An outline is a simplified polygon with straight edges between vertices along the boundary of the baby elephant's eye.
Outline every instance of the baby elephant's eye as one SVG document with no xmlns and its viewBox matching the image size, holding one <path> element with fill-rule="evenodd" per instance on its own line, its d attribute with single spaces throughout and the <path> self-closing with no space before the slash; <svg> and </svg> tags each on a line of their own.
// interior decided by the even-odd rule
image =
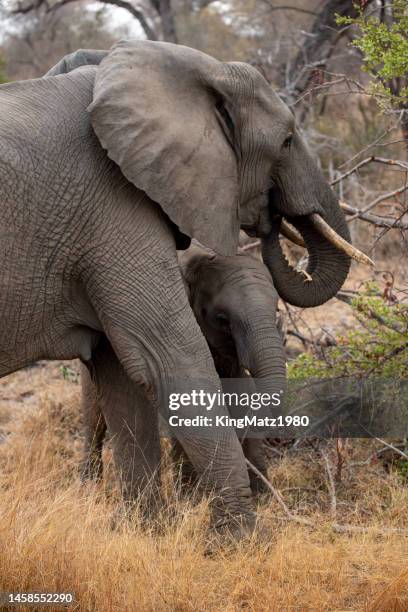
<svg viewBox="0 0 408 612">
<path fill-rule="evenodd" d="M 227 316 L 223 313 L 217 313 L 215 317 L 218 325 L 221 327 L 226 327 L 228 324 L 228 320 Z"/>
<path fill-rule="evenodd" d="M 283 144 L 283 147 L 287 149 L 290 149 L 292 143 L 293 137 L 293 136 L 291 133 L 285 140 Z"/>
</svg>

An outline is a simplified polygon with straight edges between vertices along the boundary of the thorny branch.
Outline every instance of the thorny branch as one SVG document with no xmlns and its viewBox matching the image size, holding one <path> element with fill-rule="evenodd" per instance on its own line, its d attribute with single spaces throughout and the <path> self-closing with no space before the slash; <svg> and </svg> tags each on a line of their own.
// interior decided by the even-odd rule
<svg viewBox="0 0 408 612">
<path fill-rule="evenodd" d="M 345 179 L 362 167 L 370 163 L 379 163 L 399 167 L 408 172 L 408 164 L 402 161 L 385 158 L 380 157 L 372 155 L 364 159 L 357 164 L 346 172 L 341 175 L 330 182 L 330 185 L 333 186 Z"/>
<path fill-rule="evenodd" d="M 404 223 L 399 219 L 395 219 L 391 217 L 386 217 L 375 215 L 371 213 L 367 213 L 362 210 L 355 208 L 344 202 L 341 202 L 340 204 L 346 215 L 351 215 L 353 216 L 347 220 L 351 221 L 358 218 L 364 221 L 372 224 L 376 226 L 389 229 L 393 229 L 408 230 L 408 223 Z M 407 213 L 407 211 L 402 213 L 401 217 L 405 216 Z"/>
<path fill-rule="evenodd" d="M 366 94 L 365 88 L 357 81 L 351 78 L 346 75 L 338 75 L 338 78 L 336 80 L 324 82 L 309 88 L 300 96 L 288 106 L 296 106 L 305 98 L 316 92 L 323 90 L 326 90 L 334 86 L 343 83 L 347 85 L 347 93 L 351 93 Z M 354 85 L 356 89 L 352 89 L 351 85 Z M 346 93 L 344 92 L 339 92 L 338 95 Z"/>
<path fill-rule="evenodd" d="M 365 207 L 359 211 L 362 215 L 367 212 L 373 208 L 380 203 L 386 200 L 396 196 L 400 195 L 408 189 L 408 184 L 405 184 L 397 189 L 382 195 L 377 198 Z"/>
</svg>

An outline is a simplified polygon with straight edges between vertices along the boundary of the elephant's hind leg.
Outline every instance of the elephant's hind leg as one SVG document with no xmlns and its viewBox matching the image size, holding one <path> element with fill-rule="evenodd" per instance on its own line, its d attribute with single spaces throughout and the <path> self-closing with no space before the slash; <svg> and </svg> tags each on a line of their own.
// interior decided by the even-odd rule
<svg viewBox="0 0 408 612">
<path fill-rule="evenodd" d="M 160 444 L 157 412 L 147 399 L 142 389 L 129 378 L 105 336 L 94 351 L 90 368 L 94 395 L 97 408 L 92 410 L 90 422 L 93 427 L 91 459 L 95 466 L 100 466 L 95 461 L 95 455 L 101 456 L 97 453 L 102 427 L 106 424 L 111 441 L 115 466 L 119 474 L 123 497 L 126 502 L 141 500 L 150 506 L 155 505 L 159 496 L 160 480 Z M 102 422 L 98 415 L 102 416 Z"/>
<path fill-rule="evenodd" d="M 100 404 L 98 401 L 97 388 L 87 367 L 82 364 L 81 369 L 82 405 L 82 410 L 84 425 L 85 444 L 84 451 L 84 462 L 81 476 L 83 481 L 93 480 L 97 482 L 101 480 L 103 475 L 103 463 L 102 456 L 103 444 L 107 428 L 105 419 L 102 413 Z"/>
<path fill-rule="evenodd" d="M 175 468 L 176 476 L 177 480 L 181 486 L 182 493 L 191 493 L 198 484 L 199 480 L 196 472 L 190 460 L 184 450 L 181 444 L 177 439 L 171 440 L 170 455 Z"/>
</svg>

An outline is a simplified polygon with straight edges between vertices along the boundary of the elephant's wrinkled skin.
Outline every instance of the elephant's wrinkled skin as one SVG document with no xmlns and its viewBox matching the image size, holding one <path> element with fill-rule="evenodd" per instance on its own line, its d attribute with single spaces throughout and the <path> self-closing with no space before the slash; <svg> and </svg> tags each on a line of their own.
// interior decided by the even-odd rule
<svg viewBox="0 0 408 612">
<path fill-rule="evenodd" d="M 192 247 L 179 258 L 194 313 L 207 340 L 220 378 L 227 379 L 244 377 L 249 370 L 255 378 L 267 379 L 270 387 L 279 392 L 285 388 L 285 360 L 281 339 L 276 325 L 277 296 L 269 272 L 261 262 L 247 255 L 224 257 L 211 254 L 196 247 Z M 111 435 L 115 462 L 120 471 L 124 498 L 133 501 L 147 487 L 150 493 L 157 494 L 160 474 L 160 455 L 157 413 L 141 390 L 135 394 L 133 383 L 126 375 L 110 347 L 105 343 L 105 372 L 120 378 L 114 389 L 103 380 L 94 381 L 85 367 L 82 372 L 83 405 L 85 430 L 85 478 L 99 479 L 102 475 L 102 449 L 107 423 Z M 245 456 L 266 476 L 266 460 L 262 439 L 249 437 L 242 441 Z M 173 441 L 172 456 L 180 465 L 183 484 L 188 485 L 196 481 L 194 471 L 179 442 Z M 249 474 L 252 493 L 264 491 L 263 481 L 250 470 Z M 157 486 L 146 487 L 150 483 Z"/>
<path fill-rule="evenodd" d="M 165 405 L 176 376 L 190 389 L 199 378 L 206 392 L 217 392 L 219 381 L 211 355 L 188 302 L 176 256 L 176 242 L 184 238 L 177 229 L 225 255 L 235 255 L 240 227 L 265 237 L 264 253 L 278 290 L 287 300 L 306 305 L 318 304 L 335 294 L 347 275 L 350 259 L 318 235 L 308 215 L 318 213 L 346 239 L 350 235 L 335 197 L 302 142 L 292 115 L 255 68 L 241 63 L 222 63 L 191 48 L 149 41 L 123 41 L 108 52 L 80 52 L 64 59 L 47 77 L 0 86 L 0 322 L 0 377 L 40 359 L 81 359 L 92 368 L 93 375 L 114 392 L 117 379 L 112 372 L 104 373 L 104 344 L 101 335 L 108 340 L 135 389 L 142 388 L 156 404 Z M 199 476 L 205 474 L 208 485 L 220 495 L 218 507 L 221 523 L 231 524 L 236 517 L 251 529 L 255 519 L 250 507 L 250 487 L 243 453 L 234 430 L 225 428 L 216 435 L 186 434 L 181 441 Z M 310 281 L 290 270 L 282 259 L 278 241 L 279 215 L 286 215 L 303 234 L 310 252 Z M 180 416 L 190 417 L 199 411 L 190 407 L 180 410 Z"/>
</svg>

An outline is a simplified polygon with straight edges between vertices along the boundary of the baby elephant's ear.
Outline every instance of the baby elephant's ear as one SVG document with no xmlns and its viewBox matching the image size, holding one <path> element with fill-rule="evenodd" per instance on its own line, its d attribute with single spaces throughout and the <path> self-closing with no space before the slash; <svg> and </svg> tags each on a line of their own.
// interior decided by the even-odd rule
<svg viewBox="0 0 408 612">
<path fill-rule="evenodd" d="M 221 253 L 227 255 L 236 254 L 240 222 L 239 215 L 237 160 L 234 148 L 234 127 L 223 101 L 222 86 L 226 69 L 224 64 L 198 51 L 178 45 L 147 41 L 120 42 L 100 64 L 96 76 L 93 102 L 89 108 L 93 127 L 108 156 L 119 165 L 125 177 L 160 205 L 182 232 Z"/>
</svg>

